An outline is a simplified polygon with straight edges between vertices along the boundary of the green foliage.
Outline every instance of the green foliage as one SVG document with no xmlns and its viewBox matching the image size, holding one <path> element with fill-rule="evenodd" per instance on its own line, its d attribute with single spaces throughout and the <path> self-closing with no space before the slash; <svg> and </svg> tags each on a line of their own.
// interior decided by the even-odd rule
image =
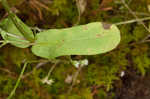
<svg viewBox="0 0 150 99">
<path fill-rule="evenodd" d="M 5 40 L 13 45 L 17 47 L 25 48 L 30 46 L 30 42 L 24 38 L 24 35 L 20 33 L 20 32 L 12 20 L 13 19 L 7 18 L 3 20 L 0 24 L 0 32 L 4 40 Z M 18 23 L 21 29 L 22 28 L 29 34 L 26 34 L 28 37 L 34 39 L 33 33 L 32 32 L 29 27 L 22 22 L 17 16 L 14 16 L 14 20 L 15 18 Z"/>
<path fill-rule="evenodd" d="M 67 4 L 67 0 L 63 0 L 59 1 L 58 0 L 54 0 L 53 3 L 54 4 L 50 7 L 50 11 L 51 11 L 53 15 L 59 15 L 61 11 L 62 12 L 65 8 L 65 7 Z"/>
<path fill-rule="evenodd" d="M 44 58 L 52 59 L 59 56 L 70 55 L 91 55 L 103 53 L 107 52 L 113 49 L 117 46 L 120 41 L 120 33 L 117 27 L 114 25 L 111 26 L 108 24 L 96 22 L 94 23 L 90 23 L 86 25 L 76 26 L 71 28 L 61 29 L 51 29 L 47 31 L 44 31 L 36 35 L 37 40 L 35 41 L 35 45 L 33 45 L 32 50 L 32 51 L 35 55 L 40 56 Z"/>
<path fill-rule="evenodd" d="M 120 80 L 119 76 L 121 71 L 127 71 L 128 73 L 128 68 L 135 68 L 139 74 L 146 75 L 149 73 L 150 68 L 149 59 L 150 53 L 149 47 L 149 43 L 144 43 L 140 44 L 136 43 L 140 41 L 148 34 L 142 26 L 136 23 L 131 24 L 123 25 L 122 24 L 119 28 L 121 32 L 121 41 L 119 46 L 114 50 L 108 53 L 99 55 L 89 56 L 83 56 L 89 59 L 89 64 L 87 67 L 83 68 L 77 79 L 79 82 L 73 88 L 72 92 L 69 97 L 69 99 L 90 99 L 92 93 L 91 88 L 94 86 L 101 86 L 97 91 L 96 95 L 98 99 L 115 99 L 113 93 L 111 94 L 114 84 L 118 85 L 118 81 L 116 84 L 116 80 Z M 52 64 L 48 64 L 44 66 L 36 71 L 31 75 L 23 80 L 22 82 L 24 82 L 21 87 L 18 88 L 14 99 L 46 99 L 47 97 L 51 99 L 55 98 L 56 99 L 66 99 L 66 93 L 70 85 L 65 83 L 65 80 L 68 74 L 70 75 L 74 73 L 77 69 L 68 64 L 62 63 L 56 67 L 50 78 L 54 79 L 54 83 L 50 86 L 49 85 L 41 84 L 41 79 L 45 77 L 48 71 Z M 30 20 L 34 22 L 28 23 L 32 26 L 36 25 L 42 28 L 60 28 L 72 26 L 76 21 L 78 16 L 77 9 L 75 4 L 75 0 L 69 1 L 71 0 L 55 0 L 50 4 L 46 4 L 50 9 L 47 11 L 39 7 L 39 8 L 43 13 L 43 20 L 34 19 L 34 14 L 36 15 L 38 11 L 32 11 L 30 7 L 28 2 L 24 3 L 25 6 L 23 7 L 18 4 L 18 1 L 20 2 L 24 0 L 11 0 L 11 5 L 19 5 L 16 6 L 19 11 L 18 15 L 24 18 L 24 22 L 28 22 Z M 117 4 L 112 6 L 113 9 L 109 11 L 100 11 L 95 14 L 92 13 L 99 8 L 99 0 L 89 0 L 85 12 L 81 17 L 81 22 L 79 23 L 85 24 L 90 22 L 101 21 L 99 22 L 106 21 L 110 23 L 114 23 L 124 21 L 130 19 L 134 19 L 124 7 L 121 2 L 117 5 Z M 17 76 L 20 72 L 20 68 L 16 70 L 15 66 L 20 64 L 24 59 L 31 57 L 34 55 L 29 51 L 25 49 L 26 53 L 20 49 L 8 46 L 3 47 L 5 48 L 0 49 L 0 66 L 9 70 L 13 72 L 18 72 Z M 0 97 L 5 99 L 15 84 L 15 80 L 7 73 L 3 74 L 5 72 L 0 69 Z M 134 3 L 138 0 L 126 0 L 127 2 L 131 1 L 129 5 L 137 14 L 138 17 L 143 17 L 147 14 L 143 14 L 139 12 L 146 12 L 147 8 L 146 0 L 139 0 L 140 3 Z M 18 38 L 15 43 L 11 41 L 11 44 L 23 48 L 24 44 Z M 33 65 L 29 66 L 26 72 L 28 72 L 34 68 L 36 64 L 31 64 Z M 10 33 L 23 37 L 18 31 L 19 34 L 14 34 L 17 32 L 10 32 Z M 1 27 L 3 31 L 7 33 L 7 31 Z M 106 90 L 110 92 L 108 97 Z M 27 43 L 31 43 L 29 41 L 23 40 Z M 19 41 L 22 44 L 15 44 Z M 2 17 L 3 13 L 3 9 L 2 12 L 0 15 Z M 13 22 L 9 21 L 7 25 Z M 37 35 L 45 35 L 40 33 Z M 30 45 L 26 44 L 26 48 Z M 41 2 L 43 0 L 36 0 Z M 122 7 L 124 9 L 119 9 Z M 12 41 L 12 37 L 8 36 L 10 37 Z M 5 20 L 11 20 L 7 19 Z"/>
<path fill-rule="evenodd" d="M 149 53 L 148 46 L 145 44 L 137 46 L 132 50 L 132 55 L 133 57 L 132 58 L 136 68 L 137 68 L 140 73 L 144 76 L 146 73 L 146 69 L 148 69 L 150 65 L 150 64 L 149 60 L 150 61 L 149 57 L 147 53 Z"/>
<path fill-rule="evenodd" d="M 109 65 L 104 66 L 102 65 L 103 66 L 93 65 L 95 64 L 91 65 L 88 67 L 88 70 L 86 76 L 87 81 L 88 79 L 89 84 L 93 85 L 94 83 L 94 85 L 105 86 L 106 90 L 108 91 L 113 88 L 112 85 L 115 80 L 119 80 L 119 79 L 116 75 L 116 73 L 118 69 L 116 66 L 109 67 Z"/>
<path fill-rule="evenodd" d="M 106 98 L 107 96 L 107 95 L 104 90 L 101 89 L 100 91 L 99 89 L 98 96 L 100 99 L 108 99 Z"/>
<path fill-rule="evenodd" d="M 79 91 L 81 92 L 78 94 L 67 95 L 67 94 L 60 95 L 58 99 L 66 99 L 67 96 L 68 98 L 69 99 L 93 99 L 93 97 L 90 89 L 89 88 L 85 88 Z"/>
<path fill-rule="evenodd" d="M 40 99 L 40 98 L 36 93 L 34 90 L 30 89 L 28 90 L 26 90 L 23 94 L 19 95 L 20 96 L 16 98 L 18 99 Z"/>
<path fill-rule="evenodd" d="M 109 51 L 113 49 L 117 46 L 120 41 L 120 33 L 118 29 L 115 25 L 105 24 L 107 23 L 94 22 L 96 23 L 91 23 L 86 25 L 76 26 L 71 28 L 65 29 L 52 29 L 38 33 L 36 36 L 36 39 L 32 48 L 32 51 L 35 55 L 40 56 L 44 58 L 52 59 L 59 56 L 70 55 L 90 55 L 104 53 Z M 34 39 L 33 33 L 32 32 L 29 27 L 24 24 L 18 17 L 14 15 L 13 17 L 14 19 L 10 18 L 12 17 L 6 19 L 1 22 L 0 27 L 3 29 L 0 29 L 1 34 L 4 40 L 18 47 L 25 48 L 30 46 L 32 42 L 31 43 L 29 38 Z M 23 34 L 26 33 L 28 34 Z"/>
<path fill-rule="evenodd" d="M 99 0 L 92 0 L 90 1 L 92 9 L 95 10 L 99 7 Z"/>
<path fill-rule="evenodd" d="M 136 41 L 139 41 L 145 37 L 146 37 L 146 32 L 148 32 L 144 29 L 145 28 L 139 25 L 138 25 L 134 28 L 133 33 L 133 37 L 135 38 L 132 38 Z"/>
<path fill-rule="evenodd" d="M 8 95 L 13 88 L 13 84 L 15 83 L 14 80 L 4 75 L 1 75 L 0 78 L 0 93 L 3 94 L 7 94 Z M 0 96 L 1 96 L 1 95 L 0 94 Z"/>
</svg>

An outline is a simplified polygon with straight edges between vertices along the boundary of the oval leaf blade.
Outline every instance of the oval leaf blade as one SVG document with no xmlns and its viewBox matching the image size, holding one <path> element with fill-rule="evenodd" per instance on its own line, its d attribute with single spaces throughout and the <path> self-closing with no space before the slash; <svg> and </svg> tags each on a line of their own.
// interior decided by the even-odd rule
<svg viewBox="0 0 150 99">
<path fill-rule="evenodd" d="M 45 58 L 52 59 L 59 56 L 70 55 L 93 55 L 107 52 L 113 49 L 119 44 L 120 40 L 120 32 L 118 28 L 114 25 L 112 25 L 104 23 L 97 22 L 93 22 L 85 25 L 75 26 L 70 28 L 62 29 L 52 29 L 38 33 L 36 39 L 37 37 L 37 39 L 34 46 L 32 46 L 32 52 L 36 55 Z"/>
</svg>

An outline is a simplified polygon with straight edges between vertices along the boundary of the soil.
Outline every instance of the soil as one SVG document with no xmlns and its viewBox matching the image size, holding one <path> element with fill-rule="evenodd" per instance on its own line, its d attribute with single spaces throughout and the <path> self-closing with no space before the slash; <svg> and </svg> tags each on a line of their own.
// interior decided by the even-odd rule
<svg viewBox="0 0 150 99">
<path fill-rule="evenodd" d="M 120 80 L 123 80 L 118 83 L 120 84 L 116 84 L 116 90 L 115 88 L 116 92 L 115 92 L 116 94 L 116 99 L 150 99 L 150 77 L 148 76 L 142 77 L 144 76 L 139 76 L 135 70 L 130 70 L 126 72 L 124 77 Z M 119 87 L 120 85 L 120 89 Z"/>
</svg>

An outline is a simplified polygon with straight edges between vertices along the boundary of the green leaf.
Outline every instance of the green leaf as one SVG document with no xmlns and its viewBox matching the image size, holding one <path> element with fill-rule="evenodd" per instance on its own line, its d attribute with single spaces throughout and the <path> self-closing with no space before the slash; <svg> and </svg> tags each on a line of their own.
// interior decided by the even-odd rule
<svg viewBox="0 0 150 99">
<path fill-rule="evenodd" d="M 38 39 L 36 41 L 35 39 L 35 44 L 32 48 L 32 52 L 36 55 L 45 58 L 52 59 L 59 56 L 68 55 L 93 55 L 107 52 L 113 49 L 117 46 L 120 41 L 120 32 L 116 26 L 115 25 L 105 24 L 107 23 L 93 22 L 95 23 L 90 23 L 85 25 L 75 26 L 70 28 L 62 29 L 52 29 L 38 33 L 36 38 Z"/>
<path fill-rule="evenodd" d="M 3 20 L 0 22 L 0 32 L 4 40 L 8 41 L 8 42 L 17 47 L 24 48 L 28 47 L 30 46 L 30 42 L 24 38 L 24 37 L 17 28 L 14 24 L 10 18 L 7 18 Z M 34 37 L 32 30 L 26 25 L 16 16 L 13 18 L 17 18 L 16 19 L 20 25 L 28 34 L 31 38 L 35 38 Z"/>
</svg>

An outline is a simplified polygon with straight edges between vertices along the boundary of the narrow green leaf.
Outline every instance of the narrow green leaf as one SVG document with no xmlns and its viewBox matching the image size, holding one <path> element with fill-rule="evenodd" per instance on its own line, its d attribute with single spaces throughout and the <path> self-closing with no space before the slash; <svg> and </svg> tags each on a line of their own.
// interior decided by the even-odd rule
<svg viewBox="0 0 150 99">
<path fill-rule="evenodd" d="M 0 31 L 3 36 L 2 35 L 3 39 L 8 41 L 13 45 L 17 47 L 24 48 L 29 47 L 30 43 L 29 45 L 30 42 L 24 38 L 24 34 L 23 36 L 15 25 L 10 18 L 7 18 L 5 19 L 0 22 L 0 25 L 1 31 Z M 34 39 L 34 36 L 32 30 L 26 25 L 16 16 L 14 18 L 17 20 L 20 25 L 28 34 L 27 34 L 29 37 Z"/>
<path fill-rule="evenodd" d="M 82 25 L 64 29 L 52 29 L 38 33 L 36 39 L 35 44 L 32 48 L 32 52 L 36 55 L 41 57 L 51 59 L 59 56 L 68 55 L 93 55 L 107 52 L 113 49 L 119 44 L 120 40 L 120 32 L 118 28 L 114 25 L 106 24 L 107 23 L 93 22 L 95 23 L 91 23 L 84 25 Z"/>
<path fill-rule="evenodd" d="M 4 8 L 8 14 L 8 16 L 15 26 L 24 37 L 25 39 L 31 42 L 35 41 L 34 40 L 34 37 L 32 32 L 29 27 L 22 22 L 11 10 L 7 1 L 8 0 L 2 0 L 2 4 Z"/>
</svg>

